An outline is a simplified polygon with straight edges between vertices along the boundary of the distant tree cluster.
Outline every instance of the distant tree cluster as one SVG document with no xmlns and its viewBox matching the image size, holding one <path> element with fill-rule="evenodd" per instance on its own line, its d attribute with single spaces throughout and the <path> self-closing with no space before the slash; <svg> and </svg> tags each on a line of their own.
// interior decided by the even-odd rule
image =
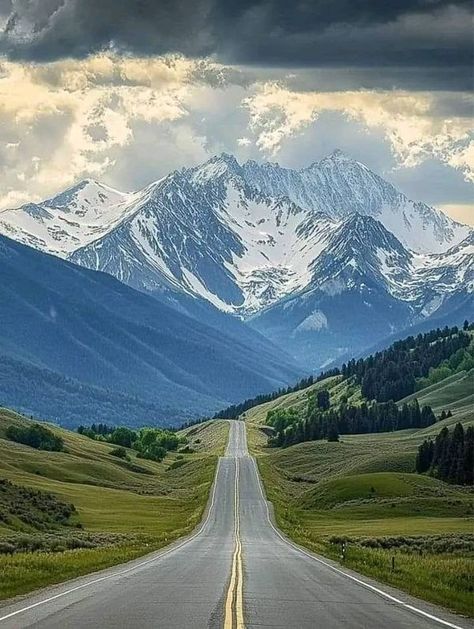
<svg viewBox="0 0 474 629">
<path fill-rule="evenodd" d="M 446 482 L 462 485 L 474 485 L 474 427 L 470 426 L 465 431 L 461 423 L 457 423 L 452 432 L 445 426 L 436 437 L 434 442 L 430 439 L 425 441 L 419 446 L 415 466 L 418 473 L 427 473 Z"/>
<path fill-rule="evenodd" d="M 409 404 L 404 404 L 400 409 L 393 401 L 381 403 L 375 402 L 369 403 L 363 403 L 359 406 L 342 403 L 339 408 L 325 409 L 326 401 L 323 397 L 324 403 L 324 408 L 310 401 L 305 414 L 301 414 L 296 408 L 276 409 L 267 413 L 267 423 L 275 429 L 275 436 L 268 441 L 270 445 L 286 447 L 301 442 L 325 439 L 329 441 L 337 441 L 340 434 L 357 434 L 374 433 L 400 430 L 408 428 L 421 428 L 429 426 L 436 422 L 436 417 L 430 406 L 420 407 L 417 400 Z"/>
<path fill-rule="evenodd" d="M 105 437 L 111 434 L 115 430 L 115 426 L 110 426 L 104 423 L 94 423 L 89 426 L 80 425 L 77 429 L 78 433 L 89 437 L 95 439 L 100 436 Z"/>
<path fill-rule="evenodd" d="M 36 449 L 50 451 L 59 451 L 63 450 L 64 444 L 63 439 L 45 426 L 35 423 L 30 426 L 24 427 L 14 425 L 10 425 L 6 430 L 6 436 L 9 440 L 24 444 Z"/>
<path fill-rule="evenodd" d="M 454 364 L 445 366 L 450 370 L 444 377 L 451 374 L 453 369 L 460 369 L 462 360 L 471 360 L 470 356 L 465 357 L 465 350 L 470 345 L 471 337 L 466 331 L 460 331 L 456 326 L 452 328 L 447 327 L 416 336 L 411 336 L 403 340 L 396 342 L 386 350 L 379 352 L 364 359 L 352 360 L 342 366 L 342 373 L 344 377 L 354 377 L 355 381 L 361 385 L 362 394 L 366 399 L 381 402 L 387 402 L 391 400 L 399 400 L 415 392 L 417 388 L 417 379 L 429 377 L 432 370 L 440 366 L 445 361 L 452 359 Z M 464 368 L 471 368 L 467 363 Z M 471 365 L 474 366 L 474 358 Z M 466 329 L 470 328 L 469 324 Z"/>
<path fill-rule="evenodd" d="M 77 432 L 96 440 L 104 441 L 115 445 L 120 446 L 110 453 L 120 458 L 125 458 L 126 454 L 125 448 L 130 448 L 137 451 L 137 457 L 156 461 L 161 461 L 166 455 L 168 451 L 176 451 L 181 444 L 187 444 L 186 438 L 178 436 L 175 431 L 156 428 L 143 428 L 139 430 L 135 430 L 125 427 L 114 427 L 103 424 L 93 424 L 88 427 L 82 425 L 78 427 Z"/>
</svg>

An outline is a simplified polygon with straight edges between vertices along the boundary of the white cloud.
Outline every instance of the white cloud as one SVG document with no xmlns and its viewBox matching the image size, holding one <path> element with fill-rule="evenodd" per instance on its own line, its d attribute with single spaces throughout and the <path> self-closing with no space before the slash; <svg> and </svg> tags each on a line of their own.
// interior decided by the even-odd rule
<svg viewBox="0 0 474 629">
<path fill-rule="evenodd" d="M 393 160 L 385 146 L 390 145 L 396 163 L 403 173 L 420 163 L 435 159 L 470 177 L 473 171 L 474 154 L 469 139 L 471 121 L 466 112 L 465 95 L 420 92 L 384 91 L 317 91 L 311 86 L 304 92 L 286 71 L 226 67 L 208 60 L 192 60 L 179 56 L 141 58 L 120 56 L 110 52 L 80 60 L 68 59 L 46 63 L 0 62 L 0 208 L 43 199 L 85 177 L 95 177 L 121 189 L 138 188 L 176 168 L 197 163 L 220 151 L 235 152 L 240 159 L 254 158 L 286 152 L 306 161 L 314 159 L 317 151 L 330 151 L 335 147 L 332 134 L 319 147 L 314 140 L 327 116 L 334 114 L 343 124 L 349 147 L 357 145 L 360 159 L 373 157 L 374 135 L 384 147 L 377 154 L 389 155 L 391 163 L 376 159 L 370 165 L 380 172 L 393 167 Z M 457 198 L 444 195 L 442 203 L 465 203 L 465 193 Z M 287 83 L 266 80 L 279 74 Z"/>
<path fill-rule="evenodd" d="M 167 57 L 144 59 L 116 57 L 110 54 L 102 54 L 82 61 L 65 60 L 44 64 L 34 64 L 5 62 L 0 65 L 0 116 L 2 123 L 0 130 L 0 204 L 5 208 L 35 198 L 41 198 L 86 176 L 103 177 L 114 165 L 123 149 L 134 142 L 134 123 L 141 122 L 156 125 L 178 121 L 188 116 L 187 104 L 194 90 L 203 88 L 202 64 L 179 57 Z M 199 78 L 194 76 L 197 66 Z"/>
<path fill-rule="evenodd" d="M 242 137 L 237 139 L 237 143 L 238 145 L 243 147 L 248 146 L 250 146 L 252 142 L 251 141 L 248 137 Z"/>
<path fill-rule="evenodd" d="M 472 120 L 464 116 L 455 116 L 448 118 L 437 113 L 437 99 L 439 95 L 423 92 L 385 91 L 303 92 L 291 91 L 278 82 L 268 82 L 257 86 L 254 93 L 245 98 L 243 103 L 250 115 L 250 127 L 256 137 L 256 141 L 261 150 L 270 155 L 277 154 L 285 140 L 295 135 L 300 134 L 324 112 L 340 112 L 350 119 L 363 122 L 368 129 L 378 129 L 384 133 L 400 166 L 410 168 L 429 158 L 434 157 L 462 171 L 467 180 L 474 180 L 474 145 L 472 139 Z"/>
</svg>

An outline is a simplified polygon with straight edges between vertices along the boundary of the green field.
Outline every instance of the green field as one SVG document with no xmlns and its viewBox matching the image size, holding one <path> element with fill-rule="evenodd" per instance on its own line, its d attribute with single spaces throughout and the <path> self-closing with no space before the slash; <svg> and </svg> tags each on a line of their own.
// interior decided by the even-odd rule
<svg viewBox="0 0 474 629">
<path fill-rule="evenodd" d="M 12 516 L 5 522 L 0 518 L 0 546 L 10 540 L 16 544 L 24 539 L 45 540 L 44 548 L 37 552 L 17 552 L 13 554 L 0 554 L 0 598 L 4 598 L 134 558 L 156 549 L 189 532 L 198 524 L 202 516 L 214 475 L 218 455 L 222 453 L 227 442 L 228 422 L 212 421 L 201 425 L 188 438 L 193 454 L 169 453 L 161 463 L 139 459 L 134 451 L 128 450 L 130 462 L 110 455 L 113 446 L 55 427 L 51 429 L 64 438 L 65 450 L 60 452 L 40 451 L 5 439 L 5 430 L 10 424 L 25 425 L 29 420 L 4 409 L 0 409 L 0 477 L 12 482 L 15 487 L 25 487 L 50 493 L 60 501 L 73 504 L 76 510 L 66 525 L 44 526 L 40 528 Z M 89 543 L 93 547 L 56 550 L 71 544 Z"/>
<path fill-rule="evenodd" d="M 254 407 L 243 413 L 242 418 L 248 422 L 254 424 L 266 424 L 267 413 L 271 410 L 293 408 L 303 408 L 307 401 L 308 394 L 323 389 L 329 390 L 331 394 L 332 403 L 337 404 L 339 400 L 342 396 L 347 396 L 348 402 L 355 404 L 361 400 L 360 387 L 356 385 L 352 385 L 346 381 L 342 381 L 342 376 L 333 376 L 316 383 L 302 390 L 290 393 L 279 397 L 274 400 Z"/>
<path fill-rule="evenodd" d="M 287 448 L 270 448 L 266 446 L 267 438 L 261 428 L 268 411 L 279 404 L 288 407 L 305 404 L 306 391 L 299 391 L 250 410 L 246 415 L 249 447 L 256 456 L 268 498 L 273 503 L 277 522 L 280 528 L 297 542 L 315 551 L 335 559 L 340 560 L 342 538 L 347 542 L 346 565 L 365 574 L 406 590 L 411 593 L 464 614 L 473 615 L 474 531 L 474 508 L 472 488 L 451 485 L 430 477 L 414 473 L 415 456 L 419 445 L 427 436 L 435 437 L 444 424 L 451 427 L 459 420 L 465 425 L 474 424 L 474 408 L 472 404 L 473 371 L 457 374 L 416 394 L 421 404 L 431 404 L 437 413 L 450 408 L 454 416 L 427 428 L 375 434 L 342 436 L 339 443 L 319 441 L 301 443 Z M 339 383 L 329 382 L 332 397 L 344 383 Z M 394 556 L 395 570 L 391 570 Z"/>
</svg>

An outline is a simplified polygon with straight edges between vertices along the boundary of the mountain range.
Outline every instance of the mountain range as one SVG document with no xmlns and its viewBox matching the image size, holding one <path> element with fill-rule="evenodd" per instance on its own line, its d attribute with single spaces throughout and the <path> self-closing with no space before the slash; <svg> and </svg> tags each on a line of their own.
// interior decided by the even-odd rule
<svg viewBox="0 0 474 629">
<path fill-rule="evenodd" d="M 215 411 L 225 401 L 235 402 L 243 397 L 280 387 L 296 379 L 302 373 L 289 358 L 258 333 L 237 320 L 225 333 L 180 313 L 150 296 L 129 287 L 107 274 L 89 270 L 0 236 L 0 401 L 0 405 L 10 406 L 35 415 L 73 425 L 90 420 L 132 425 L 180 423 L 184 420 Z"/>
<path fill-rule="evenodd" d="M 338 151 L 300 170 L 249 161 L 240 165 L 232 155 L 221 154 L 196 167 L 180 169 L 138 191 L 125 194 L 89 179 L 43 202 L 1 212 L 0 232 L 21 242 L 88 268 L 109 273 L 124 283 L 224 332 L 239 318 L 248 325 L 238 327 L 256 330 L 303 364 L 306 370 L 320 368 L 346 355 L 358 353 L 382 339 L 427 320 L 446 319 L 455 322 L 474 311 L 474 231 L 424 203 L 413 201 L 359 162 Z"/>
</svg>

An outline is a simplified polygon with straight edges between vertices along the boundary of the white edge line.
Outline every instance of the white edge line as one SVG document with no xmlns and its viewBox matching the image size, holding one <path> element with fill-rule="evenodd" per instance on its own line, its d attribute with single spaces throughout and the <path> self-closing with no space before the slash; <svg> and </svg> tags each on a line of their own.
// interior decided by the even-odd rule
<svg viewBox="0 0 474 629">
<path fill-rule="evenodd" d="M 329 568 L 333 571 L 340 574 L 390 600 L 410 610 L 442 625 L 455 629 L 462 629 L 464 628 L 444 620 L 407 603 L 360 579 L 338 568 L 306 551 L 284 537 L 271 521 L 267 499 L 265 497 L 261 480 L 255 458 L 251 457 L 256 473 L 261 495 L 264 501 L 266 508 L 268 522 L 273 530 L 282 540 L 286 544 L 295 551 L 304 555 L 320 563 Z"/>
<path fill-rule="evenodd" d="M 0 617 L 0 622 L 8 619 L 37 607 L 45 604 L 84 588 L 103 581 L 121 576 L 138 568 L 160 560 L 165 557 L 175 552 L 195 539 L 202 533 L 210 518 L 214 506 L 218 475 L 222 457 L 219 457 L 214 480 L 211 502 L 208 511 L 206 519 L 201 524 L 197 532 L 176 546 L 154 557 L 112 574 L 97 578 L 45 599 L 10 613 L 4 616 Z"/>
</svg>

